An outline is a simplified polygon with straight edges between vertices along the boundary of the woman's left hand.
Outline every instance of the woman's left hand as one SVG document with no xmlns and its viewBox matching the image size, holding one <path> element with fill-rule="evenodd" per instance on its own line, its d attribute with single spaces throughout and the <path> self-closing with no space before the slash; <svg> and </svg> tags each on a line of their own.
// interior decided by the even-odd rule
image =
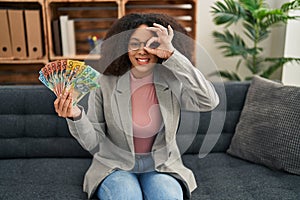
<svg viewBox="0 0 300 200">
<path fill-rule="evenodd" d="M 153 37 L 148 40 L 146 45 L 144 48 L 146 51 L 159 57 L 160 58 L 164 59 L 168 59 L 173 53 L 175 49 L 173 45 L 172 44 L 172 40 L 174 36 L 174 34 L 173 30 L 169 24 L 167 29 L 163 26 L 159 24 L 154 23 L 153 26 L 155 27 L 148 27 L 147 29 L 156 33 L 157 35 L 157 37 Z M 151 48 L 151 44 L 153 43 L 157 43 L 160 45 L 156 48 Z"/>
</svg>

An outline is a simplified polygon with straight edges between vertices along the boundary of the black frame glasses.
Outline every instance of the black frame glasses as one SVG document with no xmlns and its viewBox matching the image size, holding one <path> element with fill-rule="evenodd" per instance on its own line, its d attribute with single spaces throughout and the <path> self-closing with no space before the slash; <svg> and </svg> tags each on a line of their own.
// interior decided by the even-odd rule
<svg viewBox="0 0 300 200">
<path fill-rule="evenodd" d="M 148 41 L 144 42 L 141 42 L 137 40 L 133 41 L 130 41 L 128 44 L 128 49 L 132 51 L 136 51 L 142 48 L 142 43 L 144 48 L 145 47 Z M 158 47 L 159 47 L 160 44 L 158 42 L 155 42 L 151 43 L 149 47 L 154 49 Z"/>
</svg>

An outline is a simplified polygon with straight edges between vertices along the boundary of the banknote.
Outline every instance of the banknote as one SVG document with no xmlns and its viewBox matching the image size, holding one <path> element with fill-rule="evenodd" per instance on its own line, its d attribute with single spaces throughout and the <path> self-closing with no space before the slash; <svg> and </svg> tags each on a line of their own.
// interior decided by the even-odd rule
<svg viewBox="0 0 300 200">
<path fill-rule="evenodd" d="M 73 99 L 73 105 L 75 105 L 87 94 L 92 90 L 101 87 L 97 82 L 97 80 L 100 75 L 100 73 L 84 62 L 76 60 L 57 60 L 47 63 L 39 72 L 39 80 L 47 87 L 58 96 L 67 92 L 71 92 Z"/>
</svg>

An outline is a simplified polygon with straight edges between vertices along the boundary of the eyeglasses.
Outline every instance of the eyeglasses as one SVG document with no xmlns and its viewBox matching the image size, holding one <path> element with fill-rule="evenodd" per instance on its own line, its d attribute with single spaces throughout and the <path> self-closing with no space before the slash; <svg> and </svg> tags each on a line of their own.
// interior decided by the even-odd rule
<svg viewBox="0 0 300 200">
<path fill-rule="evenodd" d="M 136 51 L 140 49 L 141 47 L 142 49 L 142 43 L 144 48 L 145 47 L 147 42 L 148 41 L 144 42 L 136 41 L 131 41 L 130 43 L 129 41 L 128 48 L 128 49 L 132 51 Z M 152 43 L 151 43 L 149 47 L 154 49 L 157 48 L 160 44 L 158 42 L 154 42 Z"/>
</svg>

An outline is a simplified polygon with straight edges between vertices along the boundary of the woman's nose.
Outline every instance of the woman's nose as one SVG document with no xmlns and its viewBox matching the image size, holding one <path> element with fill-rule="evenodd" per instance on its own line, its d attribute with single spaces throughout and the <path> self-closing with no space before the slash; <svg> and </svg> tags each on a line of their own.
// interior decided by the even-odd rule
<svg viewBox="0 0 300 200">
<path fill-rule="evenodd" d="M 138 50 L 139 53 L 143 53 L 141 52 L 145 53 L 149 53 L 143 48 L 146 46 L 146 42 L 142 42 L 141 41 L 140 46 Z"/>
</svg>

